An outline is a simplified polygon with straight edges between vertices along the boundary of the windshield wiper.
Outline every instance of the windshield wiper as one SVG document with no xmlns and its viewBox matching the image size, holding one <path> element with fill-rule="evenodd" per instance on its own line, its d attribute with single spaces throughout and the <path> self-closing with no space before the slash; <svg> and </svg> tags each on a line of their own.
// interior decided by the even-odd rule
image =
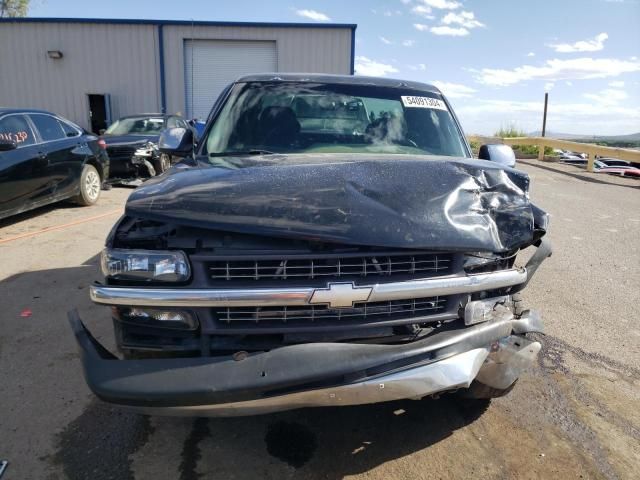
<svg viewBox="0 0 640 480">
<path fill-rule="evenodd" d="M 264 155 L 273 155 L 277 153 L 275 152 L 259 149 L 249 149 L 251 150 L 239 151 L 220 152 L 214 153 L 210 153 L 208 157 L 214 157 L 235 156 L 241 156 Z"/>
</svg>

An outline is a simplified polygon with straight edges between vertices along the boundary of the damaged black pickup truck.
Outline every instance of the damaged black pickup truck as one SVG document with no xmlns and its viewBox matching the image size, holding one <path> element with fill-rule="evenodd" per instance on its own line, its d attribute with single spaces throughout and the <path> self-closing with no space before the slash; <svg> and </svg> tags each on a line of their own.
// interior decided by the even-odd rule
<svg viewBox="0 0 640 480">
<path fill-rule="evenodd" d="M 192 131 L 180 127 L 163 131 L 159 147 L 164 153 L 186 158 L 161 177 L 149 180 L 129 197 L 124 215 L 111 231 L 101 258 L 105 281 L 91 286 L 92 301 L 110 306 L 120 358 L 98 344 L 74 311 L 69 318 L 81 349 L 85 377 L 92 391 L 102 400 L 145 413 L 201 416 L 244 415 L 315 406 L 355 405 L 401 399 L 416 399 L 457 389 L 474 398 L 489 398 L 507 394 L 523 370 L 534 361 L 541 347 L 526 334 L 543 330 L 538 313 L 523 309 L 519 294 L 551 250 L 545 239 L 549 215 L 529 202 L 529 176 L 491 159 L 475 160 L 449 103 L 437 88 L 420 83 L 361 77 L 281 74 L 246 76 L 227 87 L 214 106 L 201 140 L 195 146 Z M 518 264 L 527 246 L 536 250 L 525 265 Z"/>
</svg>

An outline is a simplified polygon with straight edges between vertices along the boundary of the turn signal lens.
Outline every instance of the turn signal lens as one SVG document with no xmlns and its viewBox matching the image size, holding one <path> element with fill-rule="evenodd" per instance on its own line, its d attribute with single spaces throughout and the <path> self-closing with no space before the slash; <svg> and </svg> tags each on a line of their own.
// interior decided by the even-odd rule
<svg viewBox="0 0 640 480">
<path fill-rule="evenodd" d="M 182 311 L 167 311 L 152 309 L 130 308 L 122 308 L 114 307 L 114 316 L 121 321 L 130 323 L 134 323 L 151 327 L 188 330 L 195 330 L 198 326 L 198 322 L 194 315 L 188 312 Z"/>
</svg>

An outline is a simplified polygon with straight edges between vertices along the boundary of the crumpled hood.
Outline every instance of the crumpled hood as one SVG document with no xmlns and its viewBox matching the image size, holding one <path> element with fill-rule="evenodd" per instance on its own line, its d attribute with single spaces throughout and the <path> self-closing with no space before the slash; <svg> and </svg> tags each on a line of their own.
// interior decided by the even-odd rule
<svg viewBox="0 0 640 480">
<path fill-rule="evenodd" d="M 533 242 L 535 222 L 537 228 L 545 229 L 547 215 L 528 201 L 529 177 L 525 173 L 480 160 L 398 155 L 341 155 L 333 154 L 251 158 L 252 166 L 236 169 L 210 167 L 185 169 L 147 182 L 131 195 L 126 206 L 126 215 L 192 226 L 259 235 L 311 239 L 349 244 L 399 248 L 421 248 L 454 251 L 482 251 L 503 252 Z"/>
</svg>

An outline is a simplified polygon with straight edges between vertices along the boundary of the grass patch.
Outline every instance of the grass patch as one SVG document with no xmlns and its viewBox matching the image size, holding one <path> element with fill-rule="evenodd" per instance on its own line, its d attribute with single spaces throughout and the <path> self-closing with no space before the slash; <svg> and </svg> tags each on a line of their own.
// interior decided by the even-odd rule
<svg viewBox="0 0 640 480">
<path fill-rule="evenodd" d="M 525 132 L 517 128 L 515 124 L 510 124 L 506 126 L 501 126 L 500 129 L 495 132 L 496 137 L 504 138 L 525 137 L 528 135 Z"/>
<path fill-rule="evenodd" d="M 502 127 L 494 133 L 496 137 L 504 138 L 525 137 L 529 136 L 525 132 L 521 130 L 514 124 L 510 124 Z M 533 145 L 513 145 L 512 147 L 516 154 L 519 152 L 528 155 L 538 155 L 539 150 L 537 146 Z M 544 154 L 547 155 L 553 155 L 553 148 L 549 147 L 545 147 Z"/>
</svg>

